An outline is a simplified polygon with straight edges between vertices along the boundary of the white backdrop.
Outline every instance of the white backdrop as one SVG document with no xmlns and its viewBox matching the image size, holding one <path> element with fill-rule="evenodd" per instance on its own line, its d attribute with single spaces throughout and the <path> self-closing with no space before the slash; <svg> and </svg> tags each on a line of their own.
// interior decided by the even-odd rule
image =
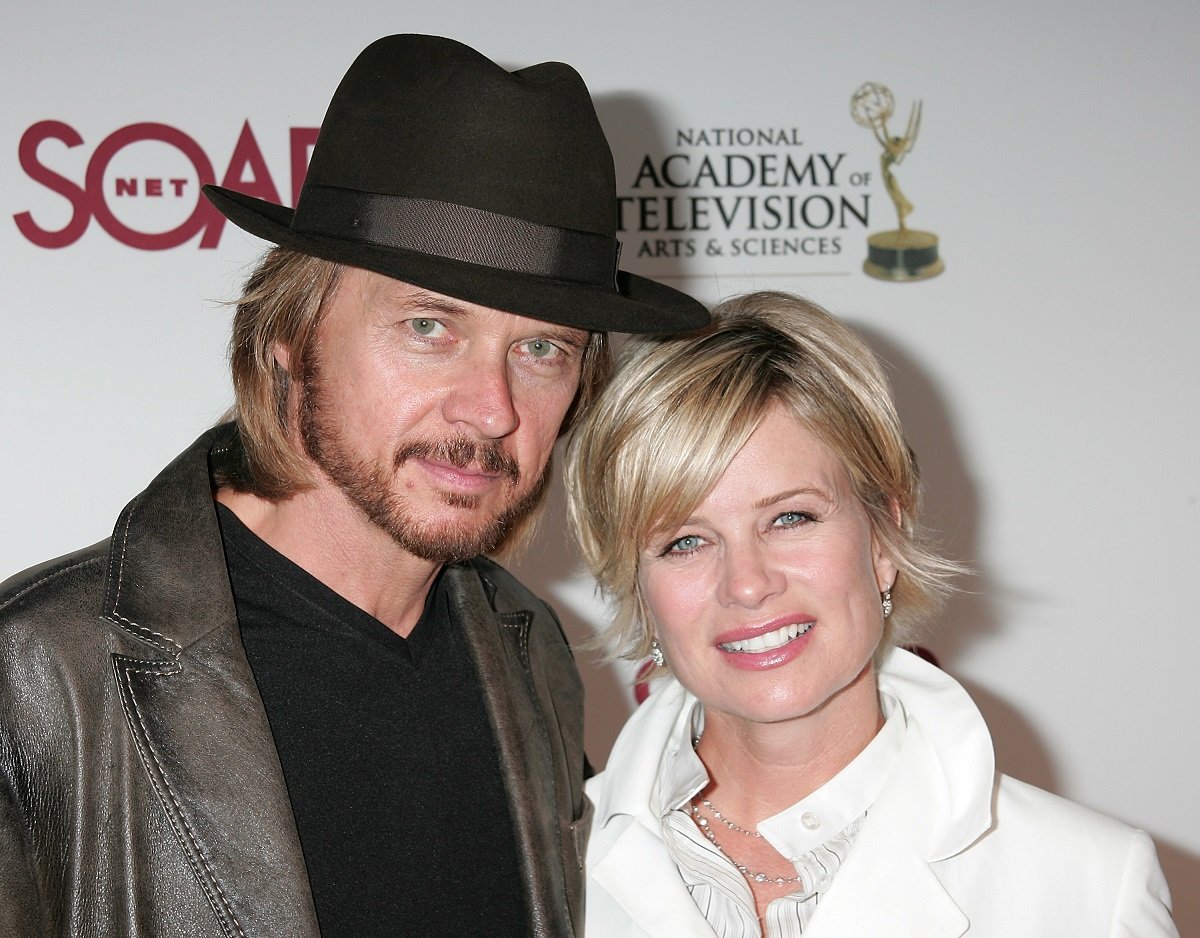
<svg viewBox="0 0 1200 938">
<path fill-rule="evenodd" d="M 1 576 L 105 536 L 123 504 L 230 403 L 224 360 L 229 300 L 261 245 L 227 224 L 215 248 L 200 247 L 201 234 L 165 251 L 130 246 L 185 224 L 196 205 L 199 164 L 293 197 L 292 128 L 316 128 L 335 83 L 358 50 L 379 35 L 407 31 L 453 35 L 512 67 L 558 58 L 576 65 L 588 81 L 615 149 L 627 205 L 626 264 L 712 300 L 752 287 L 802 291 L 859 326 L 891 366 L 903 415 L 928 477 L 928 520 L 976 571 L 927 643 L 976 696 L 995 732 L 1002 768 L 1145 828 L 1155 837 L 1175 893 L 1180 930 L 1200 934 L 1200 816 L 1193 666 L 1200 649 L 1200 436 L 1198 432 L 1200 320 L 1193 299 L 1196 238 L 1200 7 L 1190 2 L 892 2 L 728 2 L 568 4 L 352 2 L 314 12 L 290 3 L 137 4 L 10 5 L 0 43 L 3 96 L 0 341 Z M 850 92 L 869 79 L 895 91 L 899 133 L 916 98 L 925 102 L 919 141 L 896 175 L 916 208 L 909 223 L 940 234 L 947 271 L 926 283 L 881 283 L 861 273 L 866 234 L 895 224 L 878 176 L 879 145 L 849 115 Z M 575 638 L 605 616 L 566 545 L 556 498 L 541 542 L 520 565 L 523 577 L 559 606 Z M 791 194 L 865 207 L 869 221 L 777 232 L 750 228 L 750 201 Z M 590 755 L 600 764 L 630 704 L 627 669 L 604 668 L 586 656 Z M 787 189 L 762 176 L 761 153 L 814 163 L 814 174 Z M 667 200 L 708 206 L 707 230 L 668 231 Z M 172 144 L 118 130 L 147 122 L 173 128 Z M 825 254 L 761 254 L 773 236 L 777 253 L 826 236 Z M 673 154 L 676 188 L 644 174 Z M 756 180 L 717 178 L 721 166 L 746 167 L 759 161 Z M 779 131 L 776 141 L 738 142 L 737 129 Z M 695 179 L 706 156 L 715 174 Z"/>
</svg>

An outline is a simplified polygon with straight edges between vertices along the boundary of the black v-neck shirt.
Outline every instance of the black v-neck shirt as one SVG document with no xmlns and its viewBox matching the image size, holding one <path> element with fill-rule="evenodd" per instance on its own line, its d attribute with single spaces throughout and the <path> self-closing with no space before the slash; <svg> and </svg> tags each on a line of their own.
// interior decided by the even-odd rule
<svg viewBox="0 0 1200 938">
<path fill-rule="evenodd" d="M 294 813 L 323 938 L 423 935 L 523 936 L 527 929 L 514 835 L 494 742 L 474 667 L 439 580 L 431 590 L 422 617 L 405 640 L 256 537 L 225 505 L 217 508 L 243 643 L 268 716 Z"/>
</svg>

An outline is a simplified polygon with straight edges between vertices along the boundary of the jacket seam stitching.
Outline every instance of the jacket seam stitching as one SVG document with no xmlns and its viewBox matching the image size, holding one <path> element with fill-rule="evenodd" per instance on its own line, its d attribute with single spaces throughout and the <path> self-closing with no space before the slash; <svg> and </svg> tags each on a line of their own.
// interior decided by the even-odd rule
<svg viewBox="0 0 1200 938">
<path fill-rule="evenodd" d="M 125 617 L 117 611 L 123 586 L 124 565 L 128 547 L 128 538 L 138 500 L 135 500 L 129 507 L 124 519 L 124 528 L 119 559 L 114 551 L 112 564 L 116 564 L 116 591 L 111 603 L 111 611 L 103 617 L 130 632 L 136 637 L 154 644 L 169 651 L 176 656 L 183 652 L 179 644 L 162 634 Z M 110 564 L 110 577 L 114 574 Z"/>
<path fill-rule="evenodd" d="M 518 611 L 516 612 L 497 612 L 497 618 L 503 628 L 518 633 L 518 648 L 524 671 L 531 679 L 529 653 L 529 633 L 532 626 L 533 614 L 528 611 Z"/>
<path fill-rule="evenodd" d="M 151 782 L 157 789 L 161 787 L 174 810 L 168 812 L 169 820 L 177 835 L 186 840 L 192 849 L 195 859 L 189 854 L 189 862 L 193 869 L 199 866 L 201 885 L 213 905 L 218 901 L 238 936 L 245 938 L 245 934 L 203 852 L 193 830 L 188 822 L 164 772 L 162 764 L 149 743 L 149 736 L 128 679 L 130 673 L 162 673 L 162 667 L 144 666 L 131 666 L 123 656 L 115 656 L 125 693 L 121 695 L 123 708 L 128 719 L 134 720 L 145 738 L 145 743 L 139 733 L 133 733 L 135 743 L 143 758 L 152 762 L 157 772 L 151 774 Z M 223 929 L 229 934 L 229 926 L 222 922 Z"/>
</svg>

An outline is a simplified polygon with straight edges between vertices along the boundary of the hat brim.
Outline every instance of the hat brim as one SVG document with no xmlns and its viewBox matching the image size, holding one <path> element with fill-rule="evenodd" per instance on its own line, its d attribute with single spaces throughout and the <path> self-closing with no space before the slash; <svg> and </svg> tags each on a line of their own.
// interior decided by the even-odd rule
<svg viewBox="0 0 1200 938">
<path fill-rule="evenodd" d="M 702 303 L 682 292 L 652 280 L 620 270 L 613 289 L 483 266 L 429 254 L 292 230 L 293 209 L 210 184 L 203 189 L 206 196 L 225 217 L 244 230 L 270 242 L 320 258 L 365 269 L 465 301 L 527 317 L 589 330 L 633 333 L 680 332 L 707 325 L 710 315 Z"/>
</svg>

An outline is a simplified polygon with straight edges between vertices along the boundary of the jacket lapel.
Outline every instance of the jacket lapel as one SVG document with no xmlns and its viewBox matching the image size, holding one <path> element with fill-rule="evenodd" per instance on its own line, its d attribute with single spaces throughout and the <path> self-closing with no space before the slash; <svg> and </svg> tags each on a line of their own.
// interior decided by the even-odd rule
<svg viewBox="0 0 1200 938">
<path fill-rule="evenodd" d="M 967 932 L 968 919 L 934 874 L 928 863 L 910 852 L 885 846 L 860 835 L 828 894 L 823 896 L 804 938 L 958 938 Z"/>
<path fill-rule="evenodd" d="M 626 826 L 601 858 L 589 857 L 589 901 L 601 901 L 597 893 L 601 888 L 610 900 L 619 905 L 638 928 L 653 938 L 678 938 L 683 935 L 701 938 L 714 935 L 713 930 L 697 907 L 661 839 L 633 818 L 621 818 L 612 822 Z"/>
<path fill-rule="evenodd" d="M 480 682 L 482 696 L 495 739 L 500 768 L 508 798 L 518 854 L 527 889 L 531 936 L 568 936 L 573 934 L 569 910 L 560 898 L 567 895 L 561 855 L 559 822 L 562 794 L 555 790 L 556 769 L 542 713 L 535 701 L 535 691 L 522 663 L 532 612 L 507 612 L 502 623 L 489 602 L 478 572 L 468 565 L 448 566 L 443 575 L 452 614 L 460 624 Z M 514 693 L 514 688 L 528 687 L 525 693 Z"/>
<path fill-rule="evenodd" d="M 112 655 L 120 698 L 141 760 L 193 870 L 227 935 L 319 935 L 303 857 L 274 742 L 240 639 L 211 492 L 207 455 L 219 433 L 213 430 L 180 456 L 124 511 L 113 536 L 104 617 L 140 642 L 146 655 Z"/>
</svg>

